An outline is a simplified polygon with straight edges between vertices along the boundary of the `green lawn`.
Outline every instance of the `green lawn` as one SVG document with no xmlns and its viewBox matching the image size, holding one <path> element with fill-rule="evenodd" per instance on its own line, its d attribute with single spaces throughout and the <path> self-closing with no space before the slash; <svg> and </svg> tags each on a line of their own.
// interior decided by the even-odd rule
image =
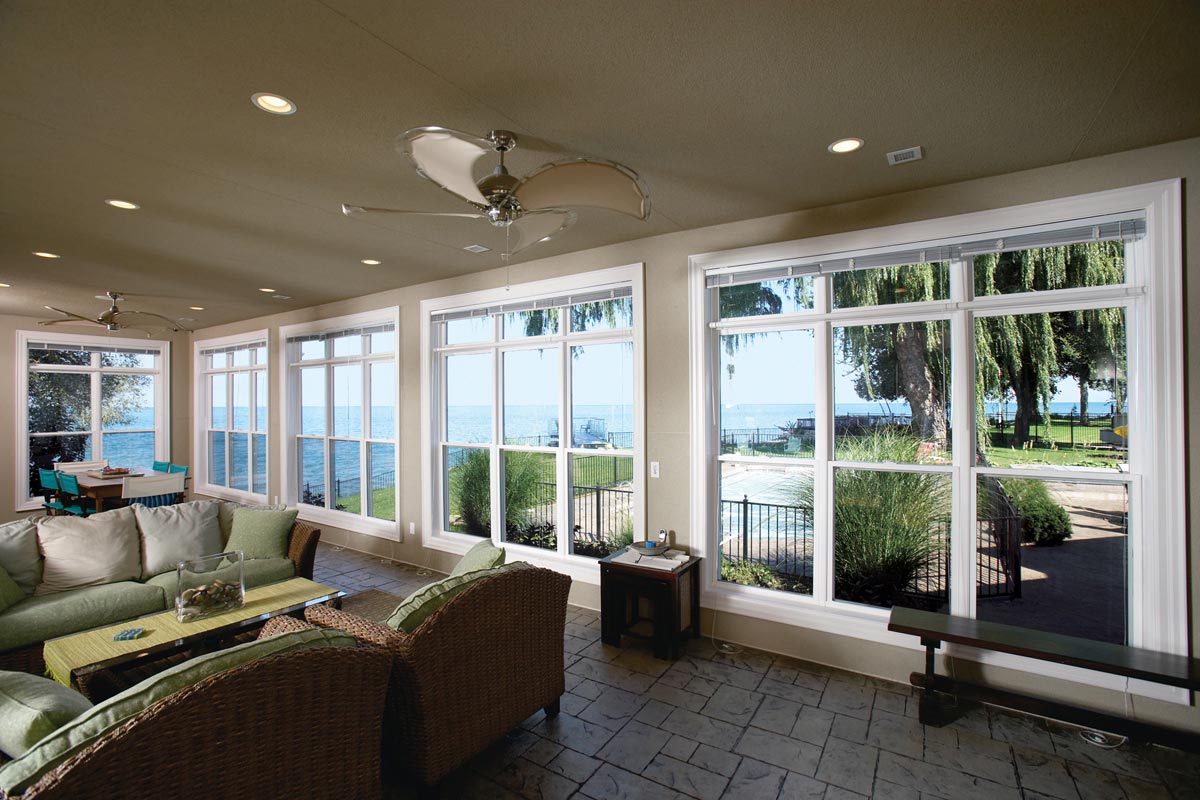
<svg viewBox="0 0 1200 800">
<path fill-rule="evenodd" d="M 373 491 L 373 518 L 388 520 L 395 520 L 395 487 L 385 487 Z M 335 503 L 349 513 L 359 514 L 361 510 L 360 495 L 356 495 L 348 497 L 338 498 Z"/>
</svg>

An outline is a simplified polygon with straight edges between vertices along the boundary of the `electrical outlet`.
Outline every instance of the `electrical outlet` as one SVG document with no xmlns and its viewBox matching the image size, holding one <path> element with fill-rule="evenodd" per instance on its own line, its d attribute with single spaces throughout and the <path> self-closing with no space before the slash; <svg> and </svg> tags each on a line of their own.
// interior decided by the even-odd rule
<svg viewBox="0 0 1200 800">
<path fill-rule="evenodd" d="M 660 467 L 659 462 L 655 461 L 650 461 L 650 478 L 660 478 Z"/>
<path fill-rule="evenodd" d="M 416 527 L 415 522 L 409 522 L 408 528 L 408 532 L 410 536 L 415 536 L 416 531 Z"/>
</svg>

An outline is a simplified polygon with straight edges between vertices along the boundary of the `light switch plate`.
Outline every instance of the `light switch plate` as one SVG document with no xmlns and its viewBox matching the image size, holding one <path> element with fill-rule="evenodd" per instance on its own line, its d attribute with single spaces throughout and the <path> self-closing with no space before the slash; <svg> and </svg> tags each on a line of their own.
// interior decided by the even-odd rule
<svg viewBox="0 0 1200 800">
<path fill-rule="evenodd" d="M 660 478 L 660 469 L 659 462 L 655 461 L 650 461 L 650 478 Z"/>
</svg>

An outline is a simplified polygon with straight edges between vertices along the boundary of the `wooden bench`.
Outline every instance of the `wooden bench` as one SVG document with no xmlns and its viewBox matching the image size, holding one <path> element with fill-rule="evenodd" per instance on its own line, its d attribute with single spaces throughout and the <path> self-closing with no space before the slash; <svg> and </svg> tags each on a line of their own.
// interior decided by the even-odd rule
<svg viewBox="0 0 1200 800">
<path fill-rule="evenodd" d="M 925 672 L 912 672 L 910 682 L 922 690 L 918 713 L 922 724 L 940 726 L 949 722 L 940 695 L 951 695 L 1010 708 L 1140 740 L 1156 742 L 1191 751 L 1200 751 L 1200 734 L 1169 729 L 1105 713 L 940 676 L 935 673 L 935 651 L 945 641 L 1182 688 L 1192 692 L 1200 691 L 1200 659 L 1000 624 L 900 607 L 892 608 L 888 630 L 918 636 L 925 649 Z"/>
</svg>

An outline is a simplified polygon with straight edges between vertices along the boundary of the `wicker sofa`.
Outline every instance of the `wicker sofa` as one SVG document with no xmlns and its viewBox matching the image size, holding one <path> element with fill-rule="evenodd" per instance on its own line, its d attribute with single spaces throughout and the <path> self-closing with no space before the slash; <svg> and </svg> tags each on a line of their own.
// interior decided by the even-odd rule
<svg viewBox="0 0 1200 800">
<path fill-rule="evenodd" d="M 428 788 L 542 708 L 550 717 L 558 713 L 560 695 L 565 691 L 563 638 L 570 577 L 546 569 L 530 568 L 493 575 L 478 581 L 446 603 L 409 634 L 332 608 L 321 606 L 306 609 L 306 619 L 314 625 L 340 629 L 392 652 L 393 660 L 384 725 L 384 771 L 413 779 Z"/>
<path fill-rule="evenodd" d="M 267 656 L 214 675 L 158 701 L 123 724 L 97 738 L 13 799 L 0 792 L 0 800 L 113 800 L 117 798 L 185 797 L 271 798 L 324 797 L 380 798 L 381 793 L 379 741 L 390 658 L 380 648 L 319 647 Z M 288 631 L 292 621 L 270 622 L 263 635 Z"/>
</svg>

